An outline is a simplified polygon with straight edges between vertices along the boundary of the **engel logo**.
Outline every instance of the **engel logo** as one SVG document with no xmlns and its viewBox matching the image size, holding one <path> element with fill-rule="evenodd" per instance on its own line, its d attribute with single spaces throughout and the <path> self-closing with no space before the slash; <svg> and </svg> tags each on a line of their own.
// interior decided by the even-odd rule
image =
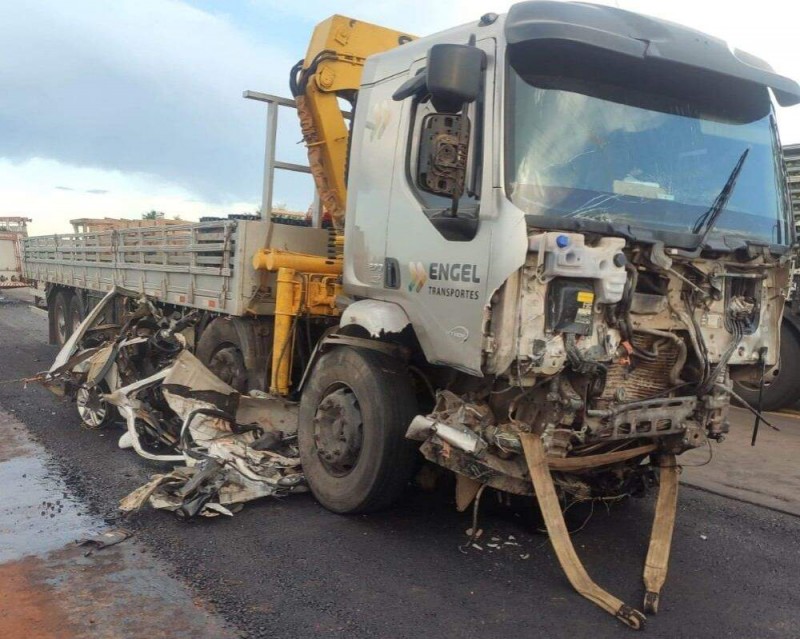
<svg viewBox="0 0 800 639">
<path fill-rule="evenodd" d="M 427 274 L 425 266 L 422 262 L 409 262 L 409 271 L 411 276 L 411 280 L 408 286 L 408 290 L 419 292 L 427 281 Z"/>
<path fill-rule="evenodd" d="M 466 263 L 431 263 L 428 267 L 422 262 L 409 262 L 409 270 L 411 278 L 407 290 L 419 292 L 428 280 L 435 281 L 445 281 L 463 283 L 479 284 L 481 280 L 477 272 L 477 265 Z"/>
</svg>

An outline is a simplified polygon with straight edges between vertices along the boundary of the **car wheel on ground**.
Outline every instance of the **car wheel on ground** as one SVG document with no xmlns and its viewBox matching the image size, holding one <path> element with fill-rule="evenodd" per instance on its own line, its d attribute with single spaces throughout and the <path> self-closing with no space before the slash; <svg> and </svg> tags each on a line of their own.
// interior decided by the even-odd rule
<svg viewBox="0 0 800 639">
<path fill-rule="evenodd" d="M 118 414 L 116 408 L 108 403 L 103 397 L 103 393 L 108 393 L 108 387 L 103 383 L 92 387 L 82 386 L 77 390 L 75 399 L 78 412 L 82 422 L 85 427 L 93 430 L 103 428 L 111 424 Z"/>
</svg>

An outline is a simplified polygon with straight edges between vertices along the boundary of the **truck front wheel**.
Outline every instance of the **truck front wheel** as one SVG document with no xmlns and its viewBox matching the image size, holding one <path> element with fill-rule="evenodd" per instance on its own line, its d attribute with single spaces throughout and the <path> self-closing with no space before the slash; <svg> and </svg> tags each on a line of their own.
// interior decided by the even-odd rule
<svg viewBox="0 0 800 639">
<path fill-rule="evenodd" d="M 777 367 L 765 381 L 762 403 L 763 411 L 775 411 L 792 405 L 800 401 L 800 368 L 798 364 L 800 360 L 800 338 L 794 328 L 789 325 L 787 320 L 783 320 L 781 327 L 781 338 L 779 363 Z M 734 381 L 734 389 L 740 397 L 753 407 L 758 407 L 759 383 L 746 383 Z"/>
<path fill-rule="evenodd" d="M 417 412 L 416 399 L 405 364 L 376 351 L 339 346 L 320 357 L 303 391 L 299 411 L 298 440 L 301 461 L 310 487 L 318 501 L 326 508 L 336 513 L 349 514 L 369 512 L 387 507 L 400 496 L 413 473 L 416 453 L 414 444 L 405 438 L 406 429 Z"/>
</svg>

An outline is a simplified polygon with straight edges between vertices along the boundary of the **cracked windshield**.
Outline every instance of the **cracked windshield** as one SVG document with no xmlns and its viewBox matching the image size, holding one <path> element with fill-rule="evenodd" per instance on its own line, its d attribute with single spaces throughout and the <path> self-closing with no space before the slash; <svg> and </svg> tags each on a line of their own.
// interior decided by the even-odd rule
<svg viewBox="0 0 800 639">
<path fill-rule="evenodd" d="M 522 75 L 510 70 L 510 148 L 508 167 L 510 199 L 528 214 L 576 218 L 671 232 L 700 233 L 727 182 L 731 192 L 711 235 L 756 239 L 773 244 L 786 244 L 790 241 L 784 196 L 786 188 L 780 182 L 780 158 L 771 103 L 765 90 L 750 96 L 739 113 L 709 113 L 690 101 L 632 91 L 572 78 Z M 735 169 L 743 155 L 745 159 L 737 176 Z"/>
</svg>

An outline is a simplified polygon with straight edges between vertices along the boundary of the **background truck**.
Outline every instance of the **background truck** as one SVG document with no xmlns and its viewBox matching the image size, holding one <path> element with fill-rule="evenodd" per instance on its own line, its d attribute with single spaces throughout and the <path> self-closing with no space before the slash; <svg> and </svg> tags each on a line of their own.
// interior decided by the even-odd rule
<svg viewBox="0 0 800 639">
<path fill-rule="evenodd" d="M 677 455 L 725 437 L 732 378 L 752 380 L 778 361 L 780 319 L 790 282 L 791 247 L 795 236 L 769 92 L 784 107 L 800 102 L 800 85 L 774 73 L 766 63 L 705 34 L 610 7 L 536 0 L 424 38 L 334 15 L 315 28 L 305 57 L 289 72 L 293 100 L 250 94 L 267 102 L 273 126 L 280 106 L 297 109 L 319 201 L 332 229 L 235 220 L 167 228 L 138 229 L 27 239 L 25 245 L 25 275 L 45 287 L 53 340 L 63 341 L 102 293 L 116 286 L 153 299 L 168 316 L 194 318 L 189 340 L 201 360 L 240 391 L 266 391 L 280 409 L 294 411 L 302 469 L 315 498 L 335 513 L 360 513 L 387 506 L 399 497 L 422 457 L 455 473 L 458 508 L 477 507 L 484 489 L 537 498 L 560 563 L 579 592 L 631 627 L 641 628 L 645 616 L 592 583 L 573 549 L 560 507 L 576 502 L 614 501 L 643 493 L 660 476 L 656 515 L 644 576 L 644 611 L 655 612 L 664 580 L 677 499 Z M 263 212 L 272 200 L 271 168 L 304 169 L 277 161 L 270 145 Z M 120 304 L 107 322 L 132 321 Z"/>
<path fill-rule="evenodd" d="M 0 217 L 0 289 L 20 288 L 26 286 L 22 276 L 22 259 L 21 240 L 27 236 L 27 224 L 32 220 L 24 217 L 14 216 L 16 217 Z"/>
</svg>

